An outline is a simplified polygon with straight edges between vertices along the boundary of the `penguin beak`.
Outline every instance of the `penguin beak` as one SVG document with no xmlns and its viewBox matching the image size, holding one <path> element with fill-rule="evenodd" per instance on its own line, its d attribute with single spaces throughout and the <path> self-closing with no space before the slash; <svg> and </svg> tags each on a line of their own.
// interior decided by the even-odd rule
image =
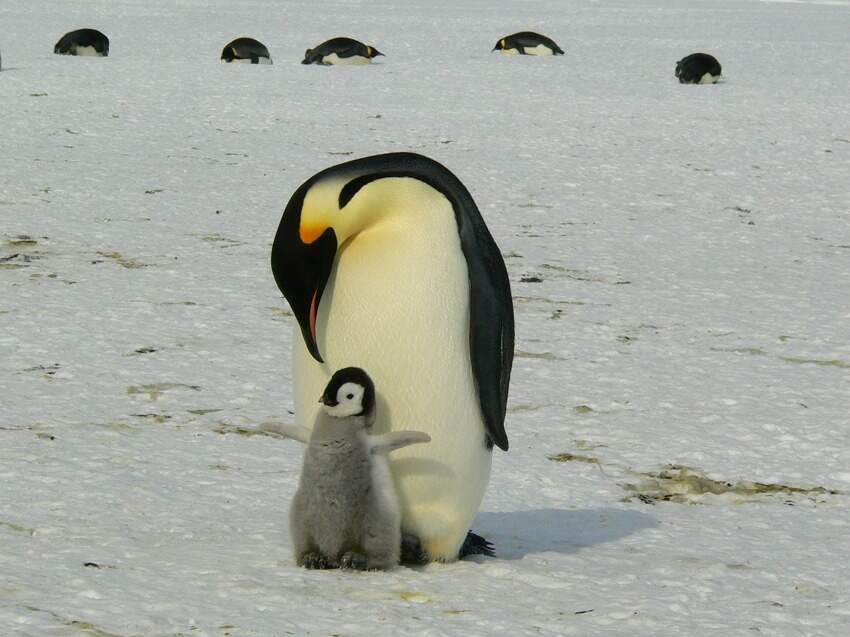
<svg viewBox="0 0 850 637">
<path fill-rule="evenodd" d="M 333 396 L 323 395 L 318 402 L 325 405 L 331 407 L 336 407 L 339 403 Z"/>
<path fill-rule="evenodd" d="M 380 52 L 376 49 L 369 47 L 369 50 L 371 54 L 371 57 L 384 56 L 386 56 L 384 54 Z"/>
<path fill-rule="evenodd" d="M 319 307 L 325 287 L 331 273 L 337 248 L 337 238 L 332 228 L 326 228 L 317 238 L 306 244 L 299 233 L 300 217 L 300 204 L 297 210 L 291 212 L 289 205 L 283 216 L 272 247 L 271 264 L 275 280 L 280 290 L 289 303 L 294 315 L 300 326 L 305 345 L 314 359 L 321 363 L 324 362 L 318 347 L 316 327 Z"/>
</svg>

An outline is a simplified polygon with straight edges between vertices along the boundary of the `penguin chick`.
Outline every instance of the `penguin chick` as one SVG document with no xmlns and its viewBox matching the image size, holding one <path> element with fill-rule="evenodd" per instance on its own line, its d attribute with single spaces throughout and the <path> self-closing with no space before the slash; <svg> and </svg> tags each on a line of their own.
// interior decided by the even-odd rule
<svg viewBox="0 0 850 637">
<path fill-rule="evenodd" d="M 279 428 L 279 432 L 307 444 L 299 485 L 291 505 L 289 521 L 296 563 L 307 568 L 391 569 L 399 563 L 401 546 L 401 513 L 385 454 L 409 445 L 431 441 L 429 435 L 415 431 L 399 431 L 370 436 L 369 431 L 375 419 L 375 389 L 372 381 L 363 369 L 351 367 L 339 370 L 332 376 L 319 401 L 322 405 L 311 432 L 306 427 L 288 426 Z"/>
<path fill-rule="evenodd" d="M 345 37 L 337 37 L 326 41 L 311 49 L 307 49 L 302 64 L 339 65 L 355 65 L 368 64 L 372 62 L 372 58 L 385 55 L 373 47 L 353 39 Z"/>
</svg>

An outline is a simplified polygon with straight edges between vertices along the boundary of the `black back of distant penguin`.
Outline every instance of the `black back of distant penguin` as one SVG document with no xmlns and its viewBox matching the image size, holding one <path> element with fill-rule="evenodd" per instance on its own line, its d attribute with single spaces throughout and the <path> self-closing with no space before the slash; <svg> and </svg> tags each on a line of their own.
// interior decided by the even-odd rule
<svg viewBox="0 0 850 637">
<path fill-rule="evenodd" d="M 563 55 L 564 51 L 551 39 L 546 36 L 533 32 L 525 31 L 506 36 L 500 39 L 496 44 L 493 50 L 498 50 L 517 49 L 520 54 L 525 54 L 524 47 L 532 48 L 543 45 L 552 50 L 554 55 Z"/>
<path fill-rule="evenodd" d="M 311 49 L 307 49 L 302 64 L 321 64 L 324 57 L 335 53 L 340 58 L 347 58 L 357 56 L 368 58 L 372 58 L 378 55 L 384 55 L 372 47 L 366 45 L 361 42 L 351 38 L 345 37 L 337 37 L 326 41 Z"/>
<path fill-rule="evenodd" d="M 77 47 L 92 47 L 99 54 L 104 57 L 108 56 L 109 50 L 109 39 L 102 33 L 95 29 L 84 28 L 66 33 L 56 44 L 54 48 L 54 54 L 77 55 Z"/>
<path fill-rule="evenodd" d="M 684 84 L 688 83 L 693 84 L 699 83 L 706 73 L 716 77 L 721 76 L 721 66 L 717 59 L 710 55 L 705 53 L 693 53 L 683 58 L 676 63 L 675 75 L 679 80 L 679 82 Z"/>
<path fill-rule="evenodd" d="M 232 62 L 235 60 L 251 60 L 251 64 L 258 64 L 261 57 L 271 61 L 271 58 L 267 47 L 255 39 L 246 37 L 239 37 L 227 44 L 222 51 L 221 56 L 221 60 L 228 62 Z"/>
</svg>

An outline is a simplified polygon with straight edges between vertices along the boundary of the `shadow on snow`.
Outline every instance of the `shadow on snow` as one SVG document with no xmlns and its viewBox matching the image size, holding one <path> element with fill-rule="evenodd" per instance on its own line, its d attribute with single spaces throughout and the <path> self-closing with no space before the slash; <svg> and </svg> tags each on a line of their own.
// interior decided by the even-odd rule
<svg viewBox="0 0 850 637">
<path fill-rule="evenodd" d="M 568 554 L 600 544 L 616 541 L 643 530 L 657 527 L 659 523 L 656 518 L 641 512 L 625 509 L 601 508 L 584 510 L 543 509 L 509 512 L 480 512 L 474 521 L 473 529 L 494 544 L 497 557 L 503 559 L 520 559 L 529 554 L 552 552 Z"/>
</svg>

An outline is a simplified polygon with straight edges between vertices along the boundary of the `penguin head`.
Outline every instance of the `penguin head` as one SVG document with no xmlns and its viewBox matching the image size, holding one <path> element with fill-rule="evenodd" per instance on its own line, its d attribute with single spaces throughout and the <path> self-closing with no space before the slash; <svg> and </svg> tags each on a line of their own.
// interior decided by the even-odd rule
<svg viewBox="0 0 850 637">
<path fill-rule="evenodd" d="M 496 44 L 492 50 L 492 51 L 503 50 L 505 49 L 506 39 L 502 37 Z"/>
<path fill-rule="evenodd" d="M 367 46 L 367 57 L 371 59 L 372 58 L 379 56 L 384 56 L 384 54 L 378 51 L 378 50 L 371 46 Z"/>
<path fill-rule="evenodd" d="M 349 367 L 337 371 L 332 377 L 319 400 L 325 413 L 336 418 L 343 418 L 355 416 L 372 416 L 375 406 L 375 391 L 373 382 L 366 372 L 360 368 L 354 367 Z"/>
<path fill-rule="evenodd" d="M 410 153 L 389 153 L 355 160 L 331 167 L 313 176 L 297 189 L 286 206 L 272 246 L 271 263 L 276 284 L 288 301 L 299 324 L 306 348 L 316 361 L 324 363 L 317 340 L 317 322 L 322 295 L 333 270 L 336 253 L 348 240 L 360 234 L 371 233 L 375 236 L 380 227 L 392 226 L 391 218 L 405 211 L 427 209 L 434 203 L 433 196 L 444 196 L 431 185 L 439 179 L 457 179 L 443 167 L 430 159 Z M 376 239 L 377 246 L 384 239 Z"/>
</svg>

